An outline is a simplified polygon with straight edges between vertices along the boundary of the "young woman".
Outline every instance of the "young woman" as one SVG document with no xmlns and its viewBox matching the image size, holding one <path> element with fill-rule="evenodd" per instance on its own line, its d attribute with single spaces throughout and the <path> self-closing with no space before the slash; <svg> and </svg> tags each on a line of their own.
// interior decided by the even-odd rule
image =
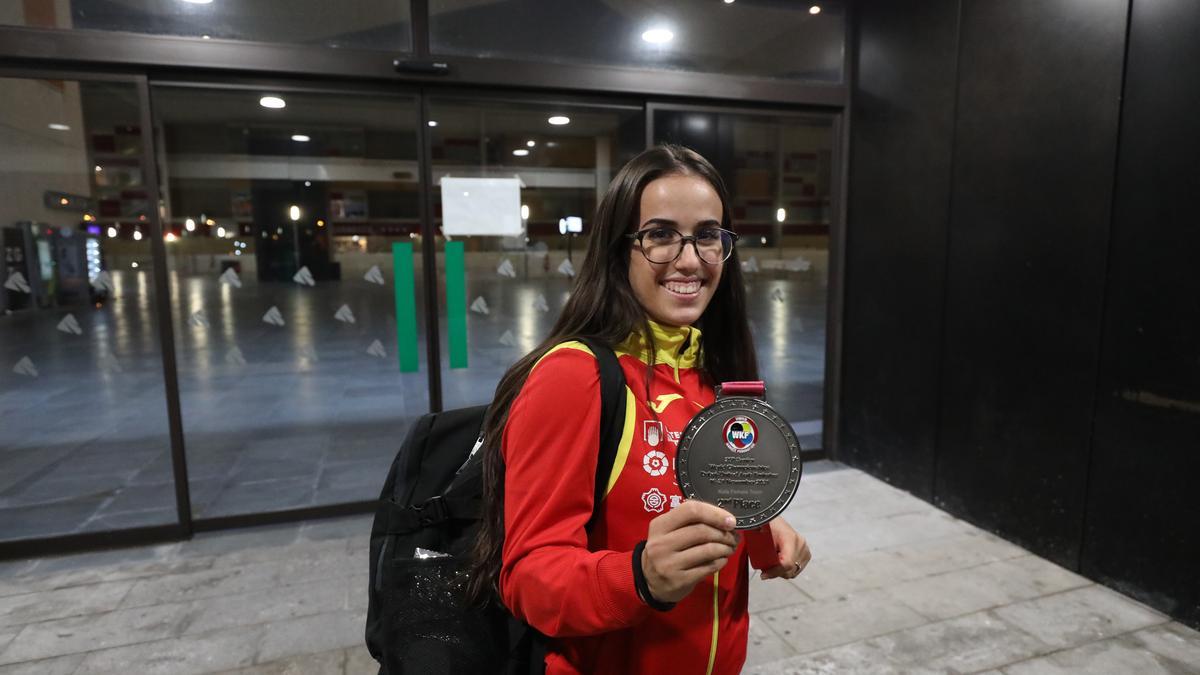
<svg viewBox="0 0 1200 675">
<path fill-rule="evenodd" d="M 667 145 L 645 151 L 619 171 L 597 209 L 586 256 L 566 307 L 545 342 L 506 372 L 485 425 L 485 512 L 472 579 L 476 595 L 494 587 L 512 613 L 550 638 L 546 673 L 734 674 L 740 672 L 746 653 L 748 561 L 730 513 L 710 504 L 683 500 L 672 469 L 680 432 L 697 411 L 714 402 L 714 386 L 723 381 L 757 379 L 756 360 L 745 311 L 744 289 L 723 181 L 707 160 L 685 148 Z M 599 378 L 594 355 L 574 337 L 589 336 L 614 347 L 627 381 L 626 426 L 598 518 L 590 530 L 600 422 Z M 811 557 L 804 539 L 779 517 L 770 523 L 781 564 L 763 572 L 764 578 L 797 576 Z"/>
</svg>

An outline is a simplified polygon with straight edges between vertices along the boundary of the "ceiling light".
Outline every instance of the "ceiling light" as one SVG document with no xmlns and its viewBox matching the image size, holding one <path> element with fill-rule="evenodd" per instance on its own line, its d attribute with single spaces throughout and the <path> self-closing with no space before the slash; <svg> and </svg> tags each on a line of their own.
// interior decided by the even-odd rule
<svg viewBox="0 0 1200 675">
<path fill-rule="evenodd" d="M 312 184 L 310 180 L 306 180 L 304 183 L 305 187 L 311 187 Z"/>
<path fill-rule="evenodd" d="M 532 140 L 528 140 L 526 143 L 526 147 L 532 148 L 536 146 L 536 141 Z"/>
<path fill-rule="evenodd" d="M 135 269 L 140 265 L 136 261 L 131 263 L 131 267 Z M 135 237 L 135 239 L 140 239 L 140 237 Z"/>
<path fill-rule="evenodd" d="M 48 129 L 59 131 L 65 131 L 70 130 L 70 127 L 67 125 L 59 123 L 52 123 L 48 125 Z"/>
<path fill-rule="evenodd" d="M 429 127 L 437 127 L 439 123 L 435 120 L 428 120 L 428 122 L 427 123 Z"/>
<path fill-rule="evenodd" d="M 521 207 L 521 219 L 526 220 L 529 218 L 530 212 L 528 205 L 523 204 Z"/>
<path fill-rule="evenodd" d="M 277 96 L 262 96 L 259 102 L 262 107 L 273 109 L 281 109 L 286 107 L 286 102 L 281 98 Z"/>
<path fill-rule="evenodd" d="M 307 135 L 301 134 L 295 134 L 291 136 L 291 140 L 304 143 L 308 142 L 312 139 Z"/>
<path fill-rule="evenodd" d="M 195 231 L 196 225 L 195 220 L 191 218 L 187 218 L 185 221 L 185 229 L 190 232 Z"/>
<path fill-rule="evenodd" d="M 547 120 L 549 124 L 557 126 L 561 126 L 566 125 L 570 123 L 570 118 L 566 116 L 557 115 L 551 117 Z"/>
<path fill-rule="evenodd" d="M 171 243 L 176 241 L 177 237 L 174 233 L 168 232 L 164 237 L 167 243 Z"/>
<path fill-rule="evenodd" d="M 301 218 L 301 213 L 300 208 L 296 205 L 292 205 L 289 209 L 289 216 L 292 221 L 297 221 Z"/>
<path fill-rule="evenodd" d="M 674 37 L 673 32 L 668 29 L 659 27 L 650 29 L 642 33 L 642 39 L 647 42 L 653 44 L 664 44 L 670 42 Z"/>
<path fill-rule="evenodd" d="M 809 13 L 813 15 L 819 14 L 821 11 L 821 7 L 817 5 L 814 5 L 809 8 Z"/>
<path fill-rule="evenodd" d="M 513 150 L 513 155 L 520 157 L 528 156 L 530 154 L 528 149 L 521 148 Z"/>
<path fill-rule="evenodd" d="M 94 168 L 94 171 L 97 172 L 101 172 L 103 169 L 100 165 L 96 165 Z"/>
<path fill-rule="evenodd" d="M 217 224 L 216 223 L 213 219 L 210 218 L 205 220 L 205 224 L 209 226 L 213 226 Z"/>
<path fill-rule="evenodd" d="M 736 0 L 723 0 L 724 2 L 724 4 L 734 4 L 732 3 Z"/>
<path fill-rule="evenodd" d="M 223 227 L 219 227 L 216 233 L 218 238 L 225 238 L 226 232 L 224 228 Z"/>
<path fill-rule="evenodd" d="M 784 208 L 780 208 L 777 210 L 776 217 L 777 221 L 781 223 L 785 221 L 786 217 L 786 212 Z"/>
<path fill-rule="evenodd" d="M 210 4 L 213 0 L 183 0 L 183 2 L 194 4 Z"/>
<path fill-rule="evenodd" d="M 135 230 L 133 234 L 133 238 L 136 242 L 141 240 L 143 236 L 140 230 Z"/>
<path fill-rule="evenodd" d="M 110 226 L 107 230 L 107 234 L 109 238 L 116 238 L 118 233 L 116 228 Z"/>
<path fill-rule="evenodd" d="M 210 40 L 211 38 L 211 36 L 206 34 L 201 36 L 203 40 Z"/>
</svg>

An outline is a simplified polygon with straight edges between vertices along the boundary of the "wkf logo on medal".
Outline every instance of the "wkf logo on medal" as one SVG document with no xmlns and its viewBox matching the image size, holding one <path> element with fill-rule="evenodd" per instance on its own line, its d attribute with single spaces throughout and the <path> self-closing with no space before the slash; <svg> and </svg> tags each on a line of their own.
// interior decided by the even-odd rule
<svg viewBox="0 0 1200 675">
<path fill-rule="evenodd" d="M 757 427 L 749 417 L 739 415 L 729 419 L 723 427 L 725 443 L 728 448 L 736 453 L 745 453 L 754 447 L 757 437 Z"/>
</svg>

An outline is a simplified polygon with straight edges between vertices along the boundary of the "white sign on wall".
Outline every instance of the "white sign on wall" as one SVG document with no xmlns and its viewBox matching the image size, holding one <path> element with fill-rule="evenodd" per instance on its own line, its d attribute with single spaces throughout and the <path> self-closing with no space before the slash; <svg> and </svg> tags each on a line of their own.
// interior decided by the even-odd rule
<svg viewBox="0 0 1200 675">
<path fill-rule="evenodd" d="M 514 236 L 523 234 L 520 198 L 520 180 L 516 178 L 465 178 L 443 177 L 440 182 L 442 196 L 443 234 L 451 236 Z"/>
</svg>

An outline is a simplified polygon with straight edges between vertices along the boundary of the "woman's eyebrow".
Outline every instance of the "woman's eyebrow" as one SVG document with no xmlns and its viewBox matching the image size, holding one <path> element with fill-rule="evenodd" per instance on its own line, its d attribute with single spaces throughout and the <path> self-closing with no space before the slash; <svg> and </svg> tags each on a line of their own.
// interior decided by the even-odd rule
<svg viewBox="0 0 1200 675">
<path fill-rule="evenodd" d="M 676 221 L 664 218 L 659 218 L 651 218 L 643 223 L 643 227 L 647 225 L 654 225 L 678 228 L 679 223 Z M 720 222 L 712 219 L 697 222 L 697 226 L 720 226 Z"/>
</svg>

